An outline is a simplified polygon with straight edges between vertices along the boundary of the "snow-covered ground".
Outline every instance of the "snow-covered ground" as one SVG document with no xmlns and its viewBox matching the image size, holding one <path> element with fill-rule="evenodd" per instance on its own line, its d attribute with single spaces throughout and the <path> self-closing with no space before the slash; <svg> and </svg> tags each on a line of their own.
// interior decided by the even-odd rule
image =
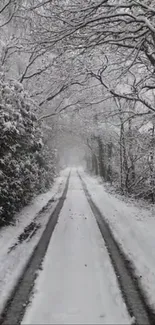
<svg viewBox="0 0 155 325">
<path fill-rule="evenodd" d="M 53 234 L 42 266 L 43 270 L 38 272 L 38 277 L 36 280 L 32 297 L 23 320 L 21 324 L 130 324 L 130 319 L 126 307 L 122 299 L 115 274 L 113 269 L 102 237 L 86 198 L 79 179 L 75 171 L 73 169 L 71 176 L 66 200 L 60 214 L 59 219 Z"/>
<path fill-rule="evenodd" d="M 94 202 L 98 207 L 108 222 L 116 239 L 119 243 L 126 254 L 133 263 L 137 274 L 152 306 L 154 309 L 155 303 L 155 206 L 152 206 L 145 208 L 141 206 L 135 201 L 127 200 L 124 201 L 120 196 L 112 194 L 106 192 L 102 181 L 98 178 L 89 176 L 80 170 L 82 176 L 87 185 L 89 191 Z"/>
<path fill-rule="evenodd" d="M 0 230 L 0 298 L 0 311 L 1 311 L 9 295 L 22 271 L 39 240 L 42 233 L 45 228 L 47 222 L 58 201 L 62 194 L 67 176 L 68 176 L 69 170 L 66 170 L 61 172 L 60 176 L 56 180 L 51 190 L 46 193 L 39 195 L 26 207 L 16 216 L 16 224 L 5 227 Z M 18 238 L 22 234 L 24 230 L 36 217 L 36 224 L 39 225 L 39 228 L 34 236 L 30 239 L 29 237 L 20 244 Z M 54 199 L 46 210 L 39 213 L 47 204 L 52 197 Z M 10 251 L 10 248 L 16 244 L 18 243 L 14 249 Z"/>
</svg>

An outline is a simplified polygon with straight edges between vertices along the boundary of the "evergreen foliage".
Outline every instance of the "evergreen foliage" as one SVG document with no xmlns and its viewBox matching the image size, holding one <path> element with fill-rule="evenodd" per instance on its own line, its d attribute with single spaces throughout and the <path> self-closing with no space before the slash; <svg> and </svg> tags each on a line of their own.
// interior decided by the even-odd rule
<svg viewBox="0 0 155 325">
<path fill-rule="evenodd" d="M 51 164 L 47 165 L 46 161 L 47 151 L 42 141 L 41 128 L 39 128 L 35 112 L 35 105 L 23 88 L 21 84 L 15 81 L 5 82 L 1 76 L 0 85 L 0 226 L 11 222 L 15 213 L 28 203 L 34 194 L 43 191 L 49 187 L 53 178 L 53 174 L 51 171 Z"/>
</svg>

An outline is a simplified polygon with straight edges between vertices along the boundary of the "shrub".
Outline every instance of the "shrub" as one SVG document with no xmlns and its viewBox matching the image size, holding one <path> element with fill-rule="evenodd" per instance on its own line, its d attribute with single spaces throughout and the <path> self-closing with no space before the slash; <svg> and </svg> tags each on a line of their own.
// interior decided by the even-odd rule
<svg viewBox="0 0 155 325">
<path fill-rule="evenodd" d="M 4 82 L 1 77 L 0 84 L 0 225 L 7 224 L 12 220 L 15 213 L 21 209 L 24 205 L 28 203 L 34 194 L 43 191 L 50 186 L 53 176 L 52 174 L 49 174 L 50 169 L 46 162 L 46 149 L 43 144 L 41 132 L 38 126 L 37 119 L 35 113 L 35 106 L 21 84 L 14 81 Z"/>
</svg>

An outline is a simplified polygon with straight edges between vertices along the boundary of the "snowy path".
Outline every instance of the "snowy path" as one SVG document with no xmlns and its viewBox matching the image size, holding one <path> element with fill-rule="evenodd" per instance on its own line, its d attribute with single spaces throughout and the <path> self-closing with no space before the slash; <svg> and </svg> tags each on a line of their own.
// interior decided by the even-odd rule
<svg viewBox="0 0 155 325">
<path fill-rule="evenodd" d="M 43 270 L 39 272 L 39 275 L 36 281 L 32 301 L 25 314 L 22 324 L 95 324 L 130 324 L 130 319 L 120 293 L 115 274 L 113 269 L 102 237 L 96 222 L 86 198 L 79 179 L 76 173 L 72 172 L 66 200 L 60 214 L 58 223 L 53 233 L 43 264 Z"/>
<path fill-rule="evenodd" d="M 93 177 L 80 170 L 82 177 L 86 183 L 87 187 L 92 199 L 101 212 L 108 224 L 109 224 L 115 238 L 121 248 L 132 263 L 139 282 L 153 310 L 155 310 L 155 229 L 155 205 L 149 206 L 145 201 L 139 202 L 128 198 L 126 199 L 118 195 L 109 193 L 105 190 L 103 182 L 99 177 Z"/>
<path fill-rule="evenodd" d="M 6 303 L 8 298 L 25 267 L 43 232 L 45 228 L 49 218 L 63 192 L 67 176 L 68 176 L 69 170 L 66 169 L 60 173 L 60 177 L 57 177 L 51 189 L 47 192 L 39 195 L 33 199 L 31 203 L 24 208 L 18 213 L 16 217 L 16 221 L 15 225 L 11 225 L 0 229 L 0 298 L 0 313 L 1 313 Z M 34 220 L 37 225 L 39 225 L 38 230 L 32 238 L 26 238 L 21 242 L 19 241 L 20 235 L 21 237 L 25 230 Z M 12 246 L 15 249 L 11 250 Z"/>
</svg>

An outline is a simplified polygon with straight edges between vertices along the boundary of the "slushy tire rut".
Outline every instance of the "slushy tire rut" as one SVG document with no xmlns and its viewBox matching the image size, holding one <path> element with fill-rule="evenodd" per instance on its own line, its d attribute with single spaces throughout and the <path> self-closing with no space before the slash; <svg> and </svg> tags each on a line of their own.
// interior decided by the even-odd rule
<svg viewBox="0 0 155 325">
<path fill-rule="evenodd" d="M 137 281 L 124 255 L 117 243 L 110 229 L 108 224 L 100 211 L 94 203 L 88 191 L 87 187 L 80 174 L 78 173 L 86 196 L 92 211 L 95 217 L 104 240 L 116 274 L 120 288 L 128 310 L 130 314 L 134 321 L 133 323 L 139 325 L 148 325 L 155 324 L 155 316 L 150 307 L 149 307 Z"/>
<path fill-rule="evenodd" d="M 47 249 L 54 229 L 64 202 L 65 201 L 69 183 L 69 179 L 70 175 L 69 175 L 62 195 L 55 209 L 52 213 L 47 224 L 45 229 L 40 239 L 38 244 L 32 254 L 25 268 L 21 277 L 8 300 L 0 318 L 0 325 L 15 325 L 20 324 L 32 289 L 33 287 L 36 276 L 36 272 L 37 272 L 41 265 Z"/>
</svg>

